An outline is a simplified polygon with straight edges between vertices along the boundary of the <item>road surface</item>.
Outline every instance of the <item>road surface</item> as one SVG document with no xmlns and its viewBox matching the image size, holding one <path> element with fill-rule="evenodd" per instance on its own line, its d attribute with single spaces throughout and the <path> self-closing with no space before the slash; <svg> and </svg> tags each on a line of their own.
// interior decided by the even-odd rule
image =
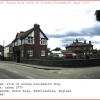
<svg viewBox="0 0 100 100">
<path fill-rule="evenodd" d="M 39 68 L 35 65 L 31 65 L 34 67 L 30 67 L 26 65 L 28 64 L 24 65 L 23 65 L 15 63 L 9 63 L 1 61 L 0 62 L 0 79 L 100 79 L 100 68 L 99 66 L 95 67 L 91 67 L 77 68 L 63 68 L 57 69 L 55 66 L 55 69 L 51 69 L 41 68 L 43 67 Z"/>
</svg>

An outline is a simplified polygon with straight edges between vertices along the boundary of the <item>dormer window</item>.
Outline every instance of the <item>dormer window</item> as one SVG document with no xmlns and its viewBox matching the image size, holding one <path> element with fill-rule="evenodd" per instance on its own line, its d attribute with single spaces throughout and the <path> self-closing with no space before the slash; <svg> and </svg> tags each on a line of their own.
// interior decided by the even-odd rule
<svg viewBox="0 0 100 100">
<path fill-rule="evenodd" d="M 33 44 L 33 37 L 28 37 L 28 44 Z"/>
</svg>

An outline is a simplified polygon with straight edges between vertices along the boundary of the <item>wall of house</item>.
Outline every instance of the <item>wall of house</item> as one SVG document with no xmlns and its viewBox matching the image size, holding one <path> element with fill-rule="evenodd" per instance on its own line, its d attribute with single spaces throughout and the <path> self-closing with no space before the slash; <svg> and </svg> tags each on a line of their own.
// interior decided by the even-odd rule
<svg viewBox="0 0 100 100">
<path fill-rule="evenodd" d="M 93 52 L 93 46 L 92 46 L 81 46 L 77 48 L 83 48 L 84 51 L 84 47 L 86 47 L 86 50 L 88 50 L 92 52 Z M 78 47 L 71 47 L 71 51 L 73 51 Z M 91 47 L 91 51 L 90 49 Z"/>
<path fill-rule="evenodd" d="M 24 58 L 27 58 L 27 54 L 28 50 L 31 50 L 29 49 L 33 50 L 33 56 L 31 57 L 37 57 L 35 58 L 41 57 L 41 50 L 45 50 L 45 56 L 49 55 L 48 54 L 47 49 L 47 44 L 41 45 L 40 42 L 41 38 L 45 38 L 42 34 L 37 26 L 38 25 L 34 26 L 34 31 L 31 33 L 26 37 L 24 37 L 26 38 L 22 40 L 22 45 L 19 45 L 20 50 L 20 54 L 22 49 L 23 49 L 24 53 Z M 29 44 L 28 41 L 28 36 L 32 36 L 33 38 L 33 44 Z M 17 42 L 16 45 L 17 47 Z M 47 40 L 46 39 L 46 41 L 47 41 Z"/>
<path fill-rule="evenodd" d="M 40 58 L 40 33 L 39 29 L 35 29 L 34 32 L 34 57 L 38 58 L 39 56 Z"/>
<path fill-rule="evenodd" d="M 4 54 L 4 50 L 3 46 L 0 45 L 0 53 L 3 54 Z"/>
<path fill-rule="evenodd" d="M 33 50 L 33 54 L 32 58 L 34 55 L 34 45 L 30 44 L 24 44 L 23 49 L 24 47 L 24 56 L 25 54 L 24 58 L 27 58 L 27 54 L 28 50 L 31 50 L 29 49 Z"/>
<path fill-rule="evenodd" d="M 24 58 L 24 45 L 20 45 L 19 47 L 20 51 L 20 58 Z M 21 57 L 21 50 L 23 50 L 23 57 Z"/>
<path fill-rule="evenodd" d="M 40 33 L 40 45 L 48 45 L 47 41 L 41 32 Z M 44 38 L 46 43 L 47 44 L 41 44 L 41 39 Z"/>
<path fill-rule="evenodd" d="M 48 55 L 47 45 L 40 45 L 40 50 L 46 50 L 45 51 L 45 56 L 43 57 L 47 57 Z M 41 55 L 41 51 L 40 52 L 40 57 Z"/>
<path fill-rule="evenodd" d="M 9 47 L 7 46 L 8 47 L 4 47 L 4 57 L 9 57 Z"/>
<path fill-rule="evenodd" d="M 41 57 L 41 50 L 45 50 L 45 57 L 49 56 L 48 55 L 47 49 L 47 45 L 40 45 L 40 39 L 45 37 L 43 35 L 42 36 L 39 30 L 37 28 L 34 32 L 34 44 L 33 45 L 31 44 L 24 44 L 24 52 L 25 58 L 27 58 L 27 54 L 28 50 L 31 50 L 29 49 L 33 50 L 33 57 L 37 57 L 35 58 Z M 33 32 L 32 31 L 32 33 L 33 33 Z M 27 39 L 27 38 L 26 37 L 26 39 Z"/>
</svg>

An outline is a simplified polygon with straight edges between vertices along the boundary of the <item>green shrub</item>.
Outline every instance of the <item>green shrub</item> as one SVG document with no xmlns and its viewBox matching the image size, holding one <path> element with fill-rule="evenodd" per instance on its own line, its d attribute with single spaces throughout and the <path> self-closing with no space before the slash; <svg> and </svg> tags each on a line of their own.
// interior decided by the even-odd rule
<svg viewBox="0 0 100 100">
<path fill-rule="evenodd" d="M 81 59 L 85 59 L 87 57 L 85 56 L 81 56 Z"/>
<path fill-rule="evenodd" d="M 31 58 L 30 57 L 30 55 L 27 51 L 27 59 Z"/>
</svg>

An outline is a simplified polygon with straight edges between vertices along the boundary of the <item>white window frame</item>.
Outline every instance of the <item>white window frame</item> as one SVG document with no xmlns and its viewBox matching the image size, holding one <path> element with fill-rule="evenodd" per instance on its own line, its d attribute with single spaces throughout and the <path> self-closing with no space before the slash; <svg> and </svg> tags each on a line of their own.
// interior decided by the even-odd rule
<svg viewBox="0 0 100 100">
<path fill-rule="evenodd" d="M 21 50 L 21 57 L 23 57 L 23 50 Z"/>
<path fill-rule="evenodd" d="M 92 50 L 92 47 L 89 47 L 89 50 Z"/>
<path fill-rule="evenodd" d="M 33 55 L 33 50 L 31 48 L 29 51 L 28 49 L 29 56 L 32 57 Z"/>
<path fill-rule="evenodd" d="M 41 56 L 45 56 L 45 50 L 41 50 Z"/>
<path fill-rule="evenodd" d="M 47 45 L 47 40 L 45 38 L 41 38 L 40 43 L 42 45 Z"/>
<path fill-rule="evenodd" d="M 28 37 L 28 44 L 33 44 L 33 37 Z"/>
</svg>

